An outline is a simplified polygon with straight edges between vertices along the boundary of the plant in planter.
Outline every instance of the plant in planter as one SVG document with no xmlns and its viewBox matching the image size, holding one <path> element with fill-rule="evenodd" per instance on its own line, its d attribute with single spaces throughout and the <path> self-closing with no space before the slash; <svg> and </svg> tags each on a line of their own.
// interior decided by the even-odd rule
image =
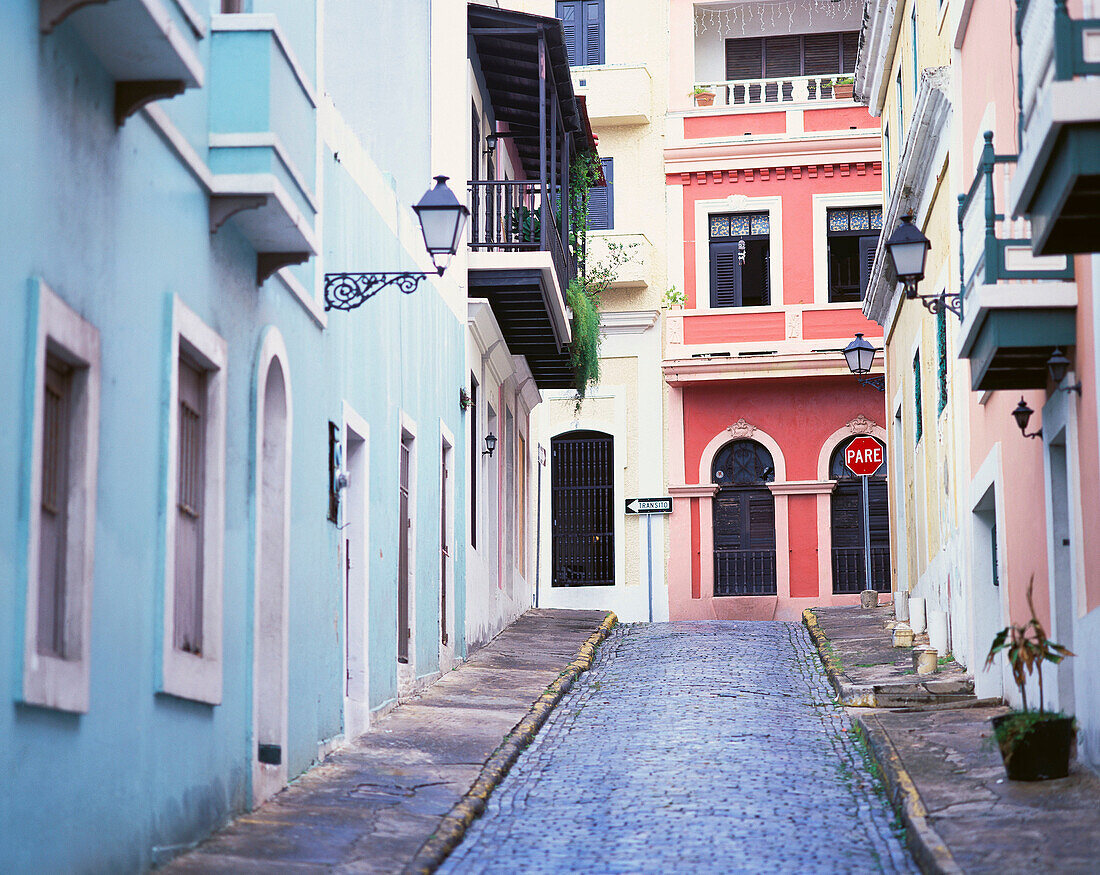
<svg viewBox="0 0 1100 875">
<path fill-rule="evenodd" d="M 686 295 L 682 290 L 678 290 L 674 284 L 666 290 L 662 298 L 662 306 L 666 309 L 681 308 L 685 305 L 686 299 Z"/>
<path fill-rule="evenodd" d="M 706 86 L 696 85 L 693 89 L 692 94 L 695 100 L 696 106 L 712 106 L 715 98 L 715 92 Z"/>
<path fill-rule="evenodd" d="M 985 663 L 986 668 L 990 667 L 999 653 L 1005 652 L 1015 682 L 1021 694 L 1023 709 L 992 719 L 994 732 L 1009 779 L 1032 781 L 1065 777 L 1068 773 L 1070 752 L 1075 733 L 1075 719 L 1058 712 L 1047 712 L 1044 707 L 1042 667 L 1044 662 L 1059 664 L 1065 657 L 1075 655 L 1065 647 L 1050 640 L 1036 614 L 1032 601 L 1033 577 L 1026 592 L 1031 618 L 1026 624 L 1011 624 L 996 634 Z M 1037 675 L 1039 698 L 1039 711 L 1029 710 L 1026 687 L 1027 679 L 1033 671 Z"/>
<path fill-rule="evenodd" d="M 832 85 L 834 98 L 840 100 L 848 100 L 853 98 L 854 94 L 854 78 L 850 76 L 843 76 L 834 79 Z"/>
</svg>

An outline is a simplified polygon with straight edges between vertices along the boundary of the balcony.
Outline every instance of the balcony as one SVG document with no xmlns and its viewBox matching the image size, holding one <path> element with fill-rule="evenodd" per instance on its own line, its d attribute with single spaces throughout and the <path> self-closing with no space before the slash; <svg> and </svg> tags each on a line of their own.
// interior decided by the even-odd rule
<svg viewBox="0 0 1100 875">
<path fill-rule="evenodd" d="M 209 165 L 215 176 L 210 204 L 212 231 L 231 221 L 258 252 L 258 283 L 281 267 L 303 262 L 318 251 L 314 231 L 317 208 L 315 185 L 316 98 L 313 89 L 280 32 L 274 15 L 215 15 L 212 30 Z"/>
<path fill-rule="evenodd" d="M 1017 171 L 1011 191 L 1011 209 L 1014 214 L 1029 214 L 1033 231 L 1032 249 L 1039 255 L 1066 254 L 1097 251 L 1096 223 L 1100 218 L 1100 79 L 1095 78 L 1100 72 L 1100 19 L 1076 21 L 1069 17 L 1064 0 L 1018 0 L 1016 27 L 1019 55 L 1020 133 L 1021 147 Z"/>
<path fill-rule="evenodd" d="M 512 352 L 525 356 L 540 388 L 570 388 L 575 382 L 571 367 L 561 352 L 571 339 L 565 291 L 577 269 L 564 244 L 541 182 L 525 180 L 513 181 L 470 181 L 469 264 L 470 295 L 487 298 Z"/>
<path fill-rule="evenodd" d="M 1031 227 L 1026 219 L 1009 219 L 997 206 L 1006 202 L 1016 156 L 995 154 L 992 133 L 987 131 L 977 173 L 968 191 L 959 197 L 960 271 L 964 317 L 960 332 L 960 357 L 970 359 L 973 390 L 1045 388 L 1047 378 L 1046 362 L 1055 346 L 1063 348 L 1075 344 L 1076 288 L 1071 260 L 1063 255 L 1037 257 L 1032 254 Z"/>
<path fill-rule="evenodd" d="M 121 126 L 127 117 L 149 102 L 181 94 L 187 88 L 200 87 L 203 83 L 203 69 L 198 57 L 197 43 L 205 34 L 204 24 L 188 6 L 181 6 L 172 0 L 111 0 L 107 2 L 90 2 L 86 0 L 39 0 L 39 26 L 42 34 L 48 34 L 64 22 L 69 23 L 115 81 L 115 122 Z"/>
<path fill-rule="evenodd" d="M 652 77 L 645 65 L 603 65 L 605 66 L 573 68 L 572 73 L 576 95 L 585 97 L 591 124 L 598 126 L 619 126 L 648 124 L 650 120 L 652 100 Z"/>
<path fill-rule="evenodd" d="M 839 102 L 847 106 L 854 105 L 852 76 L 835 74 L 823 75 L 695 83 L 696 90 L 702 89 L 715 95 L 714 106 L 722 108 L 725 113 L 731 109 L 739 111 L 759 111 L 772 109 L 819 108 L 834 106 Z"/>
</svg>

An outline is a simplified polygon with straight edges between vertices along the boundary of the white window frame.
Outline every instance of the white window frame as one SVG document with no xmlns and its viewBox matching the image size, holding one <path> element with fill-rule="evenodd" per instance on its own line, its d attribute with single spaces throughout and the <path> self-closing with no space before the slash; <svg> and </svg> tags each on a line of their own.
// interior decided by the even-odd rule
<svg viewBox="0 0 1100 875">
<path fill-rule="evenodd" d="M 416 677 L 416 657 L 417 635 L 416 613 L 417 587 L 418 482 L 418 432 L 417 423 L 402 410 L 399 414 L 397 470 L 400 479 L 400 457 L 401 445 L 407 438 L 410 443 L 409 461 L 408 506 L 409 527 L 408 532 L 408 616 L 409 634 L 407 663 L 398 663 L 395 650 L 395 661 L 398 666 L 399 675 L 406 675 L 409 682 Z M 395 588 L 395 596 L 399 596 Z"/>
<path fill-rule="evenodd" d="M 694 312 L 704 312 L 717 314 L 771 312 L 784 309 L 782 258 L 783 241 L 782 228 L 782 200 L 780 196 L 747 197 L 743 195 L 732 195 L 728 198 L 696 201 L 695 206 L 695 231 L 696 291 Z M 721 307 L 711 307 L 709 218 L 713 214 L 738 213 L 755 213 L 766 212 L 769 216 L 769 249 L 770 269 L 769 286 L 771 303 L 765 306 Z"/>
<path fill-rule="evenodd" d="M 162 597 L 162 627 L 160 692 L 213 705 L 220 704 L 222 695 L 222 650 L 225 474 L 227 343 L 177 297 L 173 295 L 168 364 L 168 398 L 167 433 L 162 440 L 167 476 L 162 486 L 166 526 L 163 556 L 164 582 Z M 199 656 L 174 647 L 176 497 L 178 482 L 178 366 L 181 349 L 206 370 L 206 412 L 203 545 L 203 652 Z"/>
<path fill-rule="evenodd" d="M 864 191 L 862 192 L 836 192 L 812 194 L 812 203 L 814 304 L 839 309 L 862 309 L 863 302 L 829 302 L 828 223 L 828 210 L 834 208 L 876 207 L 882 209 L 881 194 L 877 191 Z"/>
<path fill-rule="evenodd" d="M 33 380 L 33 412 L 24 435 L 30 450 L 25 484 L 29 498 L 22 702 L 69 712 L 86 713 L 89 709 L 91 616 L 93 583 L 100 396 L 100 342 L 98 330 L 73 310 L 42 280 L 33 280 L 30 292 L 30 304 L 36 313 L 33 343 L 33 360 L 29 375 Z M 65 581 L 68 622 L 78 638 L 69 659 L 38 653 L 38 603 L 40 550 L 44 391 L 47 353 L 53 354 L 74 366 L 70 416 Z"/>
</svg>

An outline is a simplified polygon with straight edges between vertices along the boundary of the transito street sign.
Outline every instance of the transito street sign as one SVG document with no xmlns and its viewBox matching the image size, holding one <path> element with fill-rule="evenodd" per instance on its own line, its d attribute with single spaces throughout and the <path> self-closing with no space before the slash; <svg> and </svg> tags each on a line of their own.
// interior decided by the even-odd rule
<svg viewBox="0 0 1100 875">
<path fill-rule="evenodd" d="M 626 514 L 668 514 L 672 512 L 673 500 L 671 496 L 653 498 L 637 498 L 626 501 Z"/>
<path fill-rule="evenodd" d="M 884 462 L 884 450 L 881 444 L 871 436 L 862 436 L 852 440 L 845 449 L 844 456 L 845 465 L 855 474 L 861 476 L 872 476 Z"/>
</svg>

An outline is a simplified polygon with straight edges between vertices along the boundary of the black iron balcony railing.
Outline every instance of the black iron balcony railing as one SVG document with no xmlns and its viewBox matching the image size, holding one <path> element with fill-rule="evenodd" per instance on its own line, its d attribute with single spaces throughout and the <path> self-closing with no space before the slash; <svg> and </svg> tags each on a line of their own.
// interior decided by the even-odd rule
<svg viewBox="0 0 1100 875">
<path fill-rule="evenodd" d="M 776 595 L 776 557 L 774 548 L 769 550 L 752 550 L 718 548 L 714 549 L 714 596 L 766 595 Z"/>
<path fill-rule="evenodd" d="M 958 221 L 960 232 L 960 278 L 964 304 L 976 285 L 992 285 L 1006 281 L 1046 281 L 1069 280 L 1074 277 L 1072 261 L 1064 258 L 1033 259 L 1031 255 L 1031 228 L 1026 218 L 1011 219 L 997 209 L 997 203 L 1007 197 L 1009 175 L 1017 160 L 1016 154 L 995 154 L 992 131 L 985 131 L 983 148 L 974 179 L 967 192 L 959 196 Z"/>
<path fill-rule="evenodd" d="M 539 181 L 519 180 L 470 181 L 471 211 L 469 247 L 476 251 L 507 252 L 542 251 L 550 253 L 560 286 L 564 290 L 575 273 L 575 265 L 564 244 L 548 198 L 544 198 L 544 189 Z"/>
<path fill-rule="evenodd" d="M 833 590 L 834 594 L 855 594 L 866 588 L 866 567 L 863 547 L 833 547 L 832 552 Z M 871 546 L 871 588 L 879 592 L 890 592 L 889 546 Z"/>
</svg>

